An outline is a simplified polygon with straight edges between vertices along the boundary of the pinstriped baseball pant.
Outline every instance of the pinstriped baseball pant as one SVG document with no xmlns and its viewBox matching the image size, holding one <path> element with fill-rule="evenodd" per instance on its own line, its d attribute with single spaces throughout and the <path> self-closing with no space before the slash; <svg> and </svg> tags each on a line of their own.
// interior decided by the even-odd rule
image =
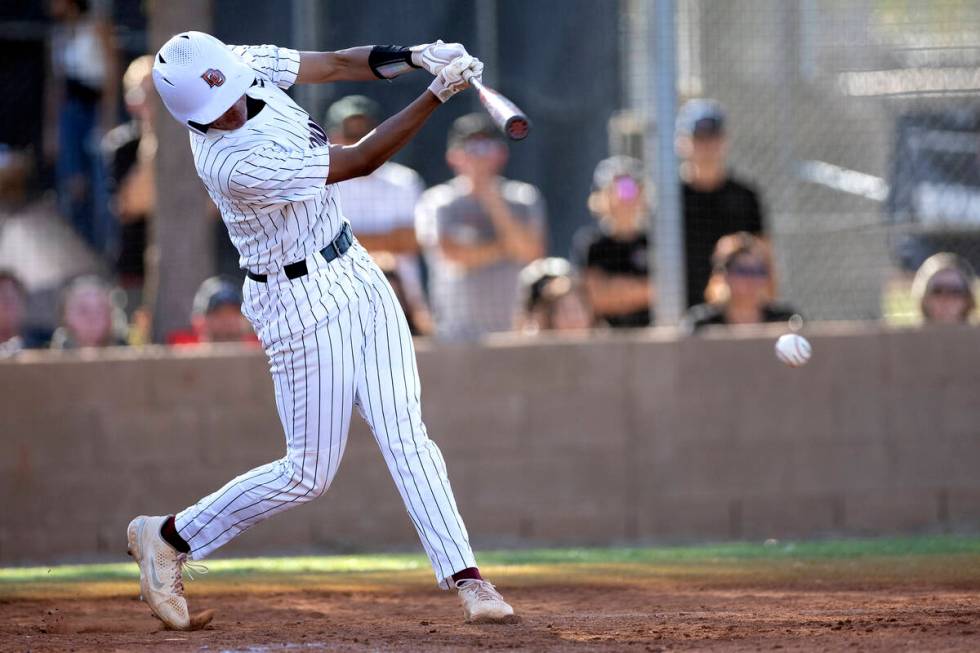
<svg viewBox="0 0 980 653">
<path fill-rule="evenodd" d="M 428 437 L 421 417 L 420 386 L 413 346 L 406 320 L 387 281 L 363 248 L 356 242 L 345 255 L 327 264 L 318 253 L 308 259 L 309 274 L 293 280 L 271 275 L 267 283 L 246 280 L 243 310 L 255 328 L 270 360 L 278 412 L 286 435 L 286 456 L 245 473 L 175 516 L 178 531 L 191 547 L 191 558 L 203 558 L 251 526 L 275 514 L 320 496 L 329 486 L 343 457 L 353 406 L 357 407 L 371 428 L 441 586 L 448 589 L 453 573 L 476 565 L 468 537 L 454 499 L 440 450 Z"/>
</svg>

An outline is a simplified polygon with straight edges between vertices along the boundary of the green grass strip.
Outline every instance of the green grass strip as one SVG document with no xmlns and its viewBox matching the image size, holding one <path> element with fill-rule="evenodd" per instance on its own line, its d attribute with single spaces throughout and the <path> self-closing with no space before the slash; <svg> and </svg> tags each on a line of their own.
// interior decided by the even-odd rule
<svg viewBox="0 0 980 653">
<path fill-rule="evenodd" d="M 840 560 L 879 557 L 885 558 L 915 556 L 968 555 L 980 556 L 980 537 L 934 536 L 909 538 L 848 539 L 800 542 L 736 543 L 679 547 L 535 549 L 479 552 L 479 562 L 484 566 L 647 564 L 651 565 L 706 564 L 759 560 Z M 276 557 L 207 560 L 210 574 L 224 577 L 265 575 L 270 577 L 312 574 L 361 574 L 429 570 L 428 560 L 420 554 L 367 554 L 355 555 Z M 137 579 L 137 568 L 132 562 L 114 563 L 0 568 L 0 586 L 5 584 L 83 582 Z"/>
</svg>

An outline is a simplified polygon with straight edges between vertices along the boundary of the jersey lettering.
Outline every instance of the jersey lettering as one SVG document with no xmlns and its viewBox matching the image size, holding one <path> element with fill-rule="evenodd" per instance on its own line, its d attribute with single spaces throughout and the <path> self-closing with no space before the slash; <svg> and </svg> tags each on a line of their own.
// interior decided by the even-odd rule
<svg viewBox="0 0 980 653">
<path fill-rule="evenodd" d="M 311 118 L 308 123 L 310 134 L 309 138 L 310 146 L 313 147 L 323 146 L 327 144 L 327 137 L 323 129 Z"/>
</svg>

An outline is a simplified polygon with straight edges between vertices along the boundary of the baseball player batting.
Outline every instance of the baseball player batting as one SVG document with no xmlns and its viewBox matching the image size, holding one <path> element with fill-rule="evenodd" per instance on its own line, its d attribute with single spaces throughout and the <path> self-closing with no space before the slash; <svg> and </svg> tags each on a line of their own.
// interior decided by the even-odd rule
<svg viewBox="0 0 980 653">
<path fill-rule="evenodd" d="M 202 559 L 250 527 L 274 515 L 320 496 L 329 486 L 341 461 L 354 406 L 369 424 L 442 588 L 457 588 L 467 621 L 499 621 L 514 611 L 479 571 L 450 486 L 441 450 L 428 438 L 421 416 L 420 385 L 413 345 L 405 318 L 384 276 L 354 237 L 340 205 L 336 182 L 371 173 L 403 147 L 441 104 L 467 87 L 468 77 L 480 78 L 484 66 L 460 45 L 438 42 L 411 47 L 368 46 L 333 52 L 302 52 L 275 46 L 228 46 L 210 35 L 193 31 L 175 35 L 157 52 L 152 73 L 154 84 L 170 113 L 188 128 L 196 170 L 222 215 L 246 273 L 243 307 L 269 358 L 277 408 L 286 436 L 286 456 L 243 474 L 174 516 L 136 517 L 127 527 L 128 550 L 139 565 L 142 595 L 156 615 L 173 629 L 189 629 L 203 624 L 191 618 L 183 591 L 182 572 L 187 561 Z M 435 77 L 424 93 L 353 146 L 330 145 L 323 129 L 283 91 L 294 84 L 391 78 L 422 67 Z"/>
</svg>

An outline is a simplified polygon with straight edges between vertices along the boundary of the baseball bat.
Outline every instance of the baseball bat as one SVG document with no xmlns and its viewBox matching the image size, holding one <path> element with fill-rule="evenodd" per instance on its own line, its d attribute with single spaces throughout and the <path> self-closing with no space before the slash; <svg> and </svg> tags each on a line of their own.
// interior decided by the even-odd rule
<svg viewBox="0 0 980 653">
<path fill-rule="evenodd" d="M 523 140 L 528 134 L 531 124 L 525 113 L 507 98 L 496 90 L 486 86 L 477 78 L 470 77 L 468 81 L 478 92 L 480 101 L 497 127 L 511 140 Z"/>
</svg>

